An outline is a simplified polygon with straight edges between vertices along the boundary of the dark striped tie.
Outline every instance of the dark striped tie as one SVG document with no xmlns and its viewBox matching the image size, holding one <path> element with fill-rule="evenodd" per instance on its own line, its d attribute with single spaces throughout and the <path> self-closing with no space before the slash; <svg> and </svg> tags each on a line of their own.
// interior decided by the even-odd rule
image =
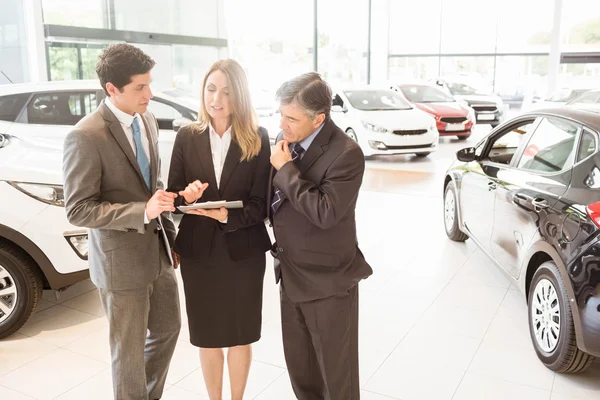
<svg viewBox="0 0 600 400">
<path fill-rule="evenodd" d="M 271 205 L 272 212 L 273 216 L 285 199 L 285 195 L 281 192 L 279 188 L 275 188 L 275 191 Z M 292 157 L 292 161 L 296 163 L 300 159 L 301 155 L 306 151 L 299 143 L 295 143 L 291 152 Z"/>
</svg>

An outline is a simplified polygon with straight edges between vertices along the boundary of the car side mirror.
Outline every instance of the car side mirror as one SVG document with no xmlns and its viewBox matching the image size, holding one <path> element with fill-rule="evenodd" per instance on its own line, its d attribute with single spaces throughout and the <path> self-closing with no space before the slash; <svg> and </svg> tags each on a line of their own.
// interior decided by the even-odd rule
<svg viewBox="0 0 600 400">
<path fill-rule="evenodd" d="M 470 148 L 465 148 L 460 150 L 456 153 L 457 159 L 462 162 L 471 162 L 476 160 L 476 149 L 473 147 L 468 147 Z"/>
<path fill-rule="evenodd" d="M 173 130 L 176 132 L 181 128 L 194 122 L 189 119 L 183 117 L 181 118 L 174 119 L 172 124 L 173 126 Z"/>
<path fill-rule="evenodd" d="M 345 106 L 343 107 L 339 105 L 335 105 L 331 107 L 331 112 L 341 112 L 346 113 L 348 110 Z"/>
</svg>

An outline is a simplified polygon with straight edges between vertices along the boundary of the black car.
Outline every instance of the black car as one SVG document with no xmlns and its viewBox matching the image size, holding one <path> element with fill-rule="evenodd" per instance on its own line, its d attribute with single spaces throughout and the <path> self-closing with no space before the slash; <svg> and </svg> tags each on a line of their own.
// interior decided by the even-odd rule
<svg viewBox="0 0 600 400">
<path fill-rule="evenodd" d="M 559 372 L 579 372 L 587 369 L 600 354 L 600 107 L 587 109 L 563 107 L 526 113 L 502 124 L 475 146 L 457 151 L 458 160 L 447 172 L 444 184 L 444 219 L 447 236 L 454 241 L 464 241 L 470 238 L 497 264 L 526 295 L 531 338 L 539 359 L 550 369 Z"/>
</svg>

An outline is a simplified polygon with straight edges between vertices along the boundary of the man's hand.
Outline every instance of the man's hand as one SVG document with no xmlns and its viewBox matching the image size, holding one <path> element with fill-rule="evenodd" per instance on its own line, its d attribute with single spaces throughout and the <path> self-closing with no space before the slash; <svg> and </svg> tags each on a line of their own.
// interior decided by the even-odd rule
<svg viewBox="0 0 600 400">
<path fill-rule="evenodd" d="M 212 218 L 218 221 L 223 222 L 228 218 L 228 211 L 224 206 L 219 209 L 211 209 L 213 210 L 200 209 L 190 210 L 186 213 L 193 214 L 207 217 Z"/>
<path fill-rule="evenodd" d="M 177 196 L 177 194 L 164 191 L 165 190 L 157 190 L 151 198 L 146 205 L 145 209 L 146 215 L 149 220 L 155 219 L 161 214 L 166 211 L 173 212 L 175 211 L 174 200 Z"/>
<path fill-rule="evenodd" d="M 179 195 L 183 196 L 187 204 L 191 204 L 193 203 L 202 197 L 203 193 L 206 189 L 208 187 L 208 183 L 203 183 L 197 180 L 188 185 L 185 189 L 179 192 Z"/>
<path fill-rule="evenodd" d="M 288 162 L 292 161 L 292 156 L 289 149 L 289 143 L 285 140 L 278 142 L 275 146 L 274 150 L 271 155 L 270 159 L 271 163 L 276 170 L 278 170 L 284 165 Z"/>
<path fill-rule="evenodd" d="M 180 258 L 179 254 L 175 252 L 175 251 L 172 247 L 171 249 L 171 253 L 173 261 L 173 265 L 174 269 L 177 269 L 180 264 Z"/>
</svg>

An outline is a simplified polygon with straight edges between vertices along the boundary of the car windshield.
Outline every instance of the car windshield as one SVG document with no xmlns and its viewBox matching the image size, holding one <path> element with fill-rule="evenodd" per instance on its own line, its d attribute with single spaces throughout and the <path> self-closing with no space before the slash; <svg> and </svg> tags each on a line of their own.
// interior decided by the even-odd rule
<svg viewBox="0 0 600 400">
<path fill-rule="evenodd" d="M 345 91 L 344 93 L 354 108 L 364 111 L 391 110 L 408 110 L 412 108 L 398 93 L 390 90 L 354 90 L 350 91 Z"/>
<path fill-rule="evenodd" d="M 586 92 L 589 89 L 578 89 L 574 90 L 570 89 L 562 89 L 549 96 L 545 101 L 552 102 L 567 102 L 574 99 L 579 96 Z"/>
<path fill-rule="evenodd" d="M 483 95 L 480 91 L 473 87 L 465 84 L 459 83 L 448 83 L 447 86 L 452 95 Z"/>
<path fill-rule="evenodd" d="M 423 85 L 404 85 L 400 87 L 404 94 L 411 102 L 420 103 L 430 103 L 453 102 L 455 101 L 454 98 L 443 91 L 434 87 Z"/>
</svg>

